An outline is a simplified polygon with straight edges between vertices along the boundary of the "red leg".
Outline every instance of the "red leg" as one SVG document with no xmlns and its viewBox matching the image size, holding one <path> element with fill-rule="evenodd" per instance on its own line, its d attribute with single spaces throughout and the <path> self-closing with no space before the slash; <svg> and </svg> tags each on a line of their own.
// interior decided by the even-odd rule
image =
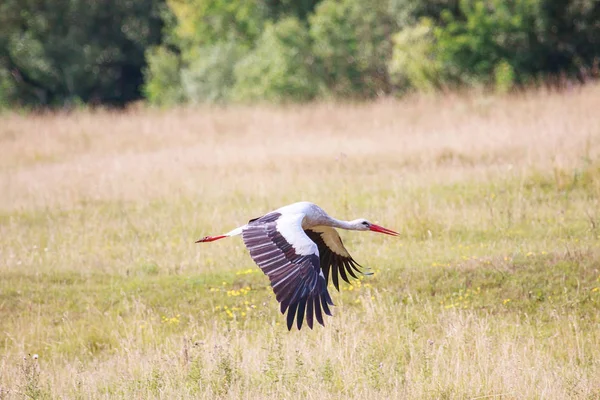
<svg viewBox="0 0 600 400">
<path fill-rule="evenodd" d="M 214 241 L 227 237 L 226 235 L 221 235 L 217 236 L 207 236 L 195 242 L 195 243 L 210 242 Z"/>
</svg>

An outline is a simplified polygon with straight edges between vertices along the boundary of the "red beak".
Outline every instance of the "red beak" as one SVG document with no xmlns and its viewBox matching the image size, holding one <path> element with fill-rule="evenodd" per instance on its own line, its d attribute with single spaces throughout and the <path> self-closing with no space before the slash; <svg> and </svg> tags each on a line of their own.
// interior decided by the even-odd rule
<svg viewBox="0 0 600 400">
<path fill-rule="evenodd" d="M 392 230 L 373 224 L 370 225 L 370 230 L 376 232 L 394 236 L 398 236 L 400 234 Z"/>
</svg>

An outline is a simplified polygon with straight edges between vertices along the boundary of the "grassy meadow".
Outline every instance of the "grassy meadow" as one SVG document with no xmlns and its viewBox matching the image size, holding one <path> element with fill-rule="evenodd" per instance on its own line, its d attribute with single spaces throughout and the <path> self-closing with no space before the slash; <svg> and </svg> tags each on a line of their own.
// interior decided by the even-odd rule
<svg viewBox="0 0 600 400">
<path fill-rule="evenodd" d="M 319 104 L 299 106 L 194 107 L 171 110 L 83 111 L 37 115 L 0 114 L 0 399 L 98 398 L 365 399 L 598 399 L 600 388 L 600 86 L 589 86 L 559 93 L 540 91 L 497 97 L 470 95 L 420 96 L 362 104 Z M 249 257 L 239 237 L 208 244 L 193 244 L 201 236 L 225 232 L 279 206 L 302 200 L 314 201 L 338 219 L 365 218 L 402 233 L 398 238 L 363 232 L 340 232 L 347 247 L 357 261 L 375 273 L 331 293 L 336 306 L 324 327 L 288 331 L 267 279 Z"/>
</svg>

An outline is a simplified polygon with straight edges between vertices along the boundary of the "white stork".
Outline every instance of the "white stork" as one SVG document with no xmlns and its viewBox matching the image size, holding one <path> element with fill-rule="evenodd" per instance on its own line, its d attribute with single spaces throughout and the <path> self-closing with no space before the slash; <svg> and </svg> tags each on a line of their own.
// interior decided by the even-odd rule
<svg viewBox="0 0 600 400">
<path fill-rule="evenodd" d="M 259 218 L 252 219 L 248 223 L 229 232 L 218 236 L 206 236 L 195 243 L 210 242 L 240 234 L 254 261 L 268 277 L 283 315 L 287 311 L 287 326 L 290 331 L 295 319 L 300 330 L 305 316 L 308 326 L 312 329 L 314 316 L 320 324 L 324 326 L 322 312 L 331 316 L 329 307 L 334 305 L 327 289 L 330 270 L 334 286 L 339 291 L 339 275 L 345 281 L 349 283 L 348 275 L 357 278 L 355 272 L 362 273 L 360 265 L 353 259 L 344 246 L 335 228 L 360 231 L 372 231 L 397 236 L 398 233 L 371 223 L 363 218 L 350 221 L 338 220 L 329 216 L 323 209 L 310 202 L 300 202 L 282 207 Z"/>
</svg>

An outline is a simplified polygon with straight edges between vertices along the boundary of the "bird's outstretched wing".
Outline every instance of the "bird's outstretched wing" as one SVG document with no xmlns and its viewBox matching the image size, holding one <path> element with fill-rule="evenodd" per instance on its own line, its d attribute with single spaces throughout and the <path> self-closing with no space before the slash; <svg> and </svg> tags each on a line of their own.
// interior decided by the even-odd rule
<svg viewBox="0 0 600 400">
<path fill-rule="evenodd" d="M 348 283 L 350 283 L 348 275 L 358 279 L 355 273 L 364 274 L 360 266 L 351 256 L 344 246 L 338 232 L 333 228 L 326 226 L 320 226 L 305 230 L 306 235 L 317 244 L 320 256 L 320 266 L 324 273 L 325 278 L 328 283 L 330 270 L 332 276 L 332 280 L 335 287 L 339 292 L 339 276 Z"/>
<path fill-rule="evenodd" d="M 275 212 L 249 222 L 242 232 L 242 238 L 252 258 L 261 269 L 269 278 L 277 300 L 281 303 L 280 309 L 283 314 L 287 311 L 287 325 L 290 330 L 296 318 L 298 329 L 301 329 L 305 315 L 308 326 L 312 329 L 314 317 L 323 326 L 323 313 L 331 315 L 329 305 L 334 305 L 327 289 L 327 280 L 320 268 L 318 247 L 306 234 L 302 227 L 303 215 L 285 215 Z"/>
</svg>

